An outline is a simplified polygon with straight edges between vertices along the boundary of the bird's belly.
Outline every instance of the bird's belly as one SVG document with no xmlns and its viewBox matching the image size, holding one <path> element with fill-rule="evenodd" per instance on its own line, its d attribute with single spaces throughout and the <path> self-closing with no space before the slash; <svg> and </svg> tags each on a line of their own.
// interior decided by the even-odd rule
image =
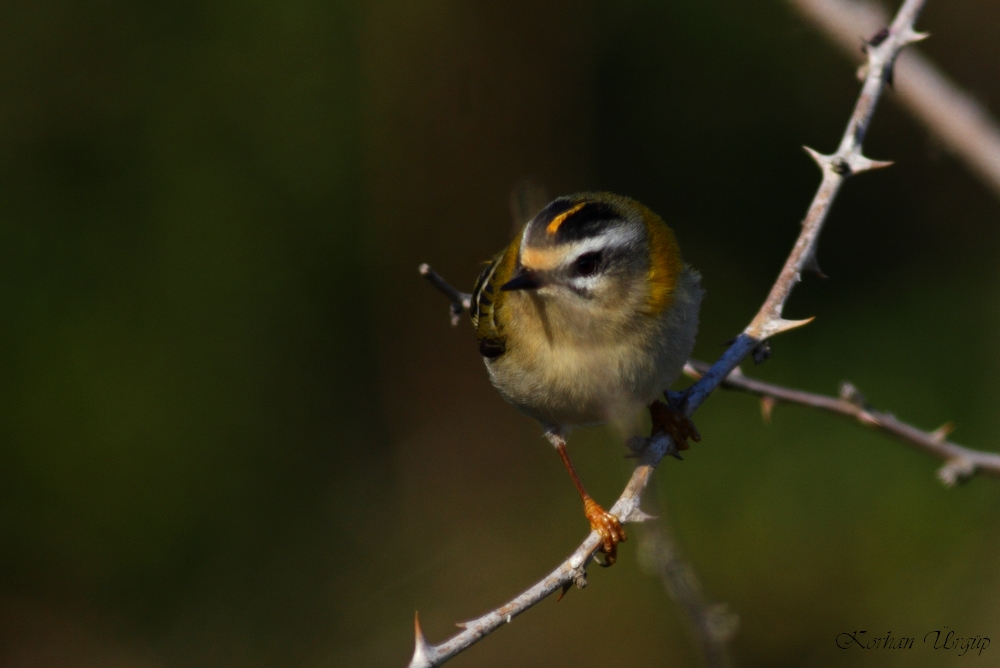
<svg viewBox="0 0 1000 668">
<path fill-rule="evenodd" d="M 515 362 L 516 356 L 505 355 L 487 364 L 493 382 L 506 399 L 528 415 L 549 426 L 558 427 L 601 423 L 610 421 L 623 422 L 630 420 L 640 408 L 650 403 L 664 388 L 659 386 L 663 376 L 656 364 L 656 355 L 646 354 L 636 355 L 636 351 L 625 346 L 603 346 L 597 347 L 549 346 Z"/>
<path fill-rule="evenodd" d="M 549 427 L 567 427 L 612 421 L 627 427 L 641 407 L 651 403 L 677 379 L 693 347 L 698 325 L 698 309 L 703 295 L 696 272 L 685 268 L 678 281 L 671 306 L 655 320 L 640 313 L 625 326 L 589 327 L 586 336 L 570 336 L 572 317 L 558 317 L 539 309 L 532 300 L 513 301 L 511 319 L 521 326 L 507 330 L 506 351 L 495 359 L 485 359 L 493 383 L 504 397 L 523 412 Z"/>
</svg>

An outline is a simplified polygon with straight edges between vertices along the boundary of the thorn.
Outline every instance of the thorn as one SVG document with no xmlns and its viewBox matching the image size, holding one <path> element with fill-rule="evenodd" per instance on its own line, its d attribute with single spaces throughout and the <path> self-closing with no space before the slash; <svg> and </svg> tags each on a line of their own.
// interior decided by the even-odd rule
<svg viewBox="0 0 1000 668">
<path fill-rule="evenodd" d="M 908 45 L 922 41 L 930 37 L 930 33 L 924 32 L 916 32 L 911 29 L 908 29 L 901 38 L 901 45 Z"/>
<path fill-rule="evenodd" d="M 950 460 L 938 470 L 937 474 L 942 483 L 949 487 L 953 487 L 961 483 L 967 482 L 976 472 L 976 466 L 972 461 L 962 456 L 959 456 Z"/>
<path fill-rule="evenodd" d="M 815 251 L 812 251 L 807 258 L 803 265 L 803 269 L 811 272 L 823 280 L 828 278 L 820 268 L 817 260 Z"/>
<path fill-rule="evenodd" d="M 562 600 L 566 593 L 570 590 L 572 586 L 572 582 L 566 581 L 568 582 L 563 583 L 559 596 L 557 598 L 557 603 Z"/>
<path fill-rule="evenodd" d="M 876 427 L 880 425 L 879 420 L 867 410 L 864 410 L 857 415 L 857 420 L 861 423 L 867 426 L 872 427 Z"/>
<path fill-rule="evenodd" d="M 418 270 L 421 275 L 425 276 L 430 272 L 430 268 L 428 264 L 426 263 L 421 263 L 423 264 L 419 265 Z"/>
<path fill-rule="evenodd" d="M 755 364 L 760 365 L 772 356 L 772 351 L 768 341 L 764 340 L 755 346 L 751 353 Z"/>
<path fill-rule="evenodd" d="M 657 519 L 658 518 L 647 513 L 637 506 L 626 515 L 620 518 L 623 523 L 639 523 Z"/>
<path fill-rule="evenodd" d="M 851 383 L 847 381 L 842 381 L 839 391 L 839 398 L 856 406 L 863 408 L 867 406 L 867 402 L 863 394 Z"/>
<path fill-rule="evenodd" d="M 462 629 L 467 629 L 469 624 L 469 622 L 457 622 L 456 621 L 455 626 Z"/>
<path fill-rule="evenodd" d="M 727 377 L 740 378 L 744 376 L 742 369 L 738 366 L 734 367 Z"/>
<path fill-rule="evenodd" d="M 699 380 L 703 375 L 693 367 L 690 363 L 686 363 L 683 369 L 683 373 L 690 378 L 697 380 Z"/>
<path fill-rule="evenodd" d="M 432 661 L 431 654 L 433 653 L 433 649 L 427 642 L 422 632 L 419 620 L 419 612 L 415 612 L 415 649 L 413 657 L 410 664 L 411 668 L 427 666 L 432 666 Z"/>
<path fill-rule="evenodd" d="M 804 150 L 808 153 L 820 168 L 821 170 L 825 170 L 832 163 L 832 156 L 829 156 L 822 154 L 807 146 L 803 146 Z"/>
<path fill-rule="evenodd" d="M 779 318 L 769 321 L 763 326 L 760 338 L 765 339 L 769 338 L 777 334 L 782 333 L 800 327 L 807 325 L 813 321 L 816 317 L 812 317 L 802 320 L 790 320 Z"/>
<path fill-rule="evenodd" d="M 734 337 L 720 344 L 720 347 L 728 347 L 734 344 L 738 339 L 738 337 Z"/>
<path fill-rule="evenodd" d="M 945 441 L 950 434 L 955 430 L 955 425 L 950 421 L 944 424 L 934 431 L 930 433 L 930 438 L 939 443 Z"/>
<path fill-rule="evenodd" d="M 859 154 L 853 154 L 848 158 L 847 163 L 851 172 L 858 173 L 874 169 L 878 169 L 888 167 L 895 163 L 892 161 L 881 161 L 873 160 Z"/>
<path fill-rule="evenodd" d="M 763 420 L 767 424 L 771 424 L 772 414 L 774 408 L 778 401 L 772 396 L 766 396 L 761 398 L 761 411 Z"/>
</svg>

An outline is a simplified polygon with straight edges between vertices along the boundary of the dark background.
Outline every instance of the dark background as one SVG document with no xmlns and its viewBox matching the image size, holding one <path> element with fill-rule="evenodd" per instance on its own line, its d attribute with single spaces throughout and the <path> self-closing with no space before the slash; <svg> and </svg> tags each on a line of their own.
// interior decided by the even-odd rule
<svg viewBox="0 0 1000 668">
<path fill-rule="evenodd" d="M 600 188 L 634 196 L 667 218 L 708 291 L 696 355 L 713 360 L 756 311 L 790 247 L 820 174 L 799 146 L 834 150 L 858 91 L 853 65 L 781 2 L 464 2 L 448 1 L 132 3 L 9 0 L 0 10 L 0 662 L 15 666 L 403 666 L 411 654 L 414 609 L 432 642 L 520 591 L 563 559 L 587 533 L 578 498 L 537 425 L 505 404 L 489 384 L 467 322 L 449 328 L 445 302 L 415 272 L 425 260 L 463 289 L 511 233 L 507 194 L 526 176 L 555 194 Z M 779 407 L 767 426 L 754 399 L 719 391 L 696 416 L 704 441 L 657 472 L 656 494 L 710 599 L 727 602 L 742 621 L 732 651 L 743 666 L 922 665 L 988 660 L 1000 650 L 1000 483 L 985 477 L 948 491 L 933 476 L 939 462 L 853 424 L 796 407 Z M 897 165 L 850 181 L 840 195 L 819 246 L 826 281 L 808 276 L 788 305 L 788 317 L 817 316 L 814 324 L 774 340 L 775 357 L 753 375 L 828 394 L 850 378 L 874 404 L 929 430 L 953 419 L 958 442 L 991 450 L 999 435 L 1000 203 L 901 109 L 890 92 L 874 118 L 865 153 Z M 592 569 L 589 588 L 542 604 L 455 660 L 454 666 L 691 665 L 697 660 L 681 616 L 657 580 L 638 566 L 634 539 L 611 570 Z M 923 51 L 989 107 L 1000 111 L 999 5 L 988 0 L 930 2 L 918 26 L 933 33 Z M 596 499 L 611 502 L 631 472 L 621 443 L 610 429 L 574 433 L 570 451 Z M 914 651 L 886 654 L 836 649 L 836 634 L 859 629 L 918 638 Z M 995 646 L 976 659 L 923 648 L 920 638 L 946 625 L 960 634 L 993 636 Z"/>
</svg>

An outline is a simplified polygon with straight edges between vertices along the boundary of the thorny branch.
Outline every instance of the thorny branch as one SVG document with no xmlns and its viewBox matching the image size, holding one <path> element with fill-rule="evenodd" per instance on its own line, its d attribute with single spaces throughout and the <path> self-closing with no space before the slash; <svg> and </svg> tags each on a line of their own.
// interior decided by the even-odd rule
<svg viewBox="0 0 1000 668">
<path fill-rule="evenodd" d="M 792 403 L 825 410 L 854 419 L 862 424 L 892 435 L 924 452 L 940 458 L 946 462 L 938 472 L 938 476 L 945 485 L 951 486 L 964 481 L 978 473 L 982 473 L 1000 477 L 1000 454 L 978 451 L 951 442 L 946 439 L 953 428 L 950 423 L 930 432 L 924 431 L 902 422 L 890 413 L 877 411 L 871 408 L 856 387 L 846 382 L 841 385 L 839 398 L 802 391 L 765 382 L 748 377 L 736 369 L 723 381 L 723 387 L 741 390 L 762 397 L 764 416 L 769 416 L 775 402 Z M 711 367 L 706 363 L 692 360 L 685 367 L 685 374 L 697 378 Z"/>
<path fill-rule="evenodd" d="M 866 44 L 868 64 L 865 81 L 844 135 L 836 152 L 828 157 L 806 148 L 823 172 L 823 180 L 803 222 L 800 234 L 766 301 L 754 319 L 713 366 L 684 395 L 680 407 L 689 417 L 747 356 L 752 355 L 758 362 L 766 358 L 766 340 L 774 335 L 805 324 L 811 320 L 790 321 L 783 318 L 783 307 L 804 269 L 816 269 L 815 245 L 824 221 L 837 192 L 845 179 L 859 172 L 889 164 L 870 160 L 861 154 L 861 145 L 877 102 L 886 84 L 890 81 L 896 56 L 903 47 L 927 36 L 913 32 L 913 24 L 925 0 L 905 0 L 891 25 Z M 409 668 L 426 668 L 439 665 L 484 637 L 557 590 L 585 586 L 586 567 L 601 542 L 597 532 L 592 532 L 568 559 L 542 580 L 503 606 L 475 620 L 461 624 L 463 631 L 437 646 L 429 644 L 424 637 L 417 618 L 415 622 L 416 647 Z M 660 434 L 650 440 L 641 453 L 639 463 L 622 494 L 609 511 L 625 522 L 637 522 L 649 518 L 639 507 L 641 495 L 658 463 L 665 455 L 680 456 L 670 437 Z M 452 299 L 454 316 L 462 295 L 423 265 L 420 272 Z"/>
<path fill-rule="evenodd" d="M 971 95 L 961 89 L 917 50 L 909 50 L 901 55 L 897 64 L 894 87 L 898 98 L 942 143 L 946 148 L 966 164 L 996 195 L 1000 197 L 1000 128 L 987 109 Z M 788 0 L 791 4 L 833 40 L 851 57 L 861 56 L 858 47 L 859 36 L 872 34 L 886 23 L 886 13 L 880 5 L 870 2 L 857 2 L 853 0 Z"/>
</svg>

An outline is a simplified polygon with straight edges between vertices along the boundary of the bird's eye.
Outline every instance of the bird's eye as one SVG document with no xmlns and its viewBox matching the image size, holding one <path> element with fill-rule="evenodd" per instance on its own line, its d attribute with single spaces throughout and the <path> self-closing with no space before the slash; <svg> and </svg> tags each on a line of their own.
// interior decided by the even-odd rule
<svg viewBox="0 0 1000 668">
<path fill-rule="evenodd" d="M 574 267 L 577 274 L 581 276 L 590 276 L 596 273 L 599 268 L 601 260 L 601 254 L 598 252 L 590 252 L 582 255 L 576 260 Z"/>
</svg>

